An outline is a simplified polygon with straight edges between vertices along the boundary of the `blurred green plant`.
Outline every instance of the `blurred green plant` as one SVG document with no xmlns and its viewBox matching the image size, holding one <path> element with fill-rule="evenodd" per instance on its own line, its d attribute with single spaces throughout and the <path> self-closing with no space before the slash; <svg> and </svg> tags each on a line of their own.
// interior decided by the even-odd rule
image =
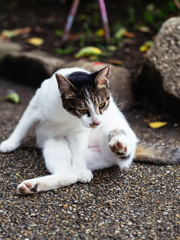
<svg viewBox="0 0 180 240">
<path fill-rule="evenodd" d="M 151 3 L 147 5 L 143 14 L 143 16 L 142 21 L 146 24 L 150 25 L 151 26 L 155 29 L 158 30 L 163 22 L 170 17 L 174 15 L 178 12 L 178 10 L 175 5 L 173 1 L 168 0 L 164 0 L 163 2 L 160 1 L 155 3 Z"/>
<path fill-rule="evenodd" d="M 59 29 L 55 30 L 55 35 L 59 37 L 62 37 L 63 35 L 63 30 Z"/>
<path fill-rule="evenodd" d="M 60 55 L 65 54 L 70 54 L 70 53 L 74 51 L 72 50 L 74 50 L 72 46 L 68 47 L 64 49 L 60 48 L 56 48 L 55 51 L 57 54 L 62 54 Z"/>
<path fill-rule="evenodd" d="M 170 17 L 177 15 L 179 11 L 172 0 L 157 1 L 157 0 L 146 1 L 136 0 L 128 0 L 123 4 L 121 4 L 124 8 L 119 10 L 124 12 L 124 15 L 121 19 L 121 14 L 118 22 L 112 23 L 109 24 L 111 40 L 108 47 L 106 43 L 102 27 L 101 18 L 97 1 L 92 1 L 87 3 L 84 13 L 77 15 L 76 19 L 80 22 L 80 27 L 79 31 L 81 32 L 80 36 L 80 40 L 79 44 L 81 48 L 93 43 L 93 46 L 100 48 L 104 54 L 111 56 L 112 52 L 117 50 L 121 48 L 124 37 L 131 37 L 129 31 L 135 31 L 139 30 L 147 33 L 151 31 L 155 34 L 160 27 L 163 22 Z M 56 53 L 61 54 L 68 54 L 72 52 L 74 48 L 70 47 L 65 49 L 56 48 Z M 63 32 L 60 28 L 55 31 L 55 35 L 62 38 Z M 106 4 L 107 10 L 108 14 L 108 4 Z M 100 58 L 104 56 L 98 56 Z"/>
</svg>

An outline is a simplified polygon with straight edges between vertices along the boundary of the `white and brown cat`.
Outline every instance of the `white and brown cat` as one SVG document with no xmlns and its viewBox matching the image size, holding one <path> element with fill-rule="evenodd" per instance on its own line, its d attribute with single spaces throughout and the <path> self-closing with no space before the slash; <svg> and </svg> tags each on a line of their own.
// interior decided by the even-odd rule
<svg viewBox="0 0 180 240">
<path fill-rule="evenodd" d="M 93 177 L 92 170 L 105 168 L 113 165 L 117 165 L 122 169 L 128 169 L 134 159 L 140 161 L 147 161 L 167 164 L 176 162 L 176 154 L 172 160 L 166 161 L 162 155 L 163 150 L 158 151 L 152 146 L 137 146 L 138 140 L 135 134 L 130 127 L 121 111 L 118 109 L 109 91 L 109 79 L 110 65 L 106 67 L 96 72 L 92 73 L 80 68 L 72 68 L 62 69 L 58 71 L 49 79 L 44 81 L 29 104 L 18 124 L 11 136 L 0 145 L 0 152 L 4 153 L 13 151 L 18 148 L 32 126 L 36 126 L 37 145 L 42 149 L 47 169 L 52 175 L 45 176 L 26 180 L 19 184 L 17 188 L 18 194 L 33 194 L 42 191 L 50 190 L 70 185 L 78 181 L 85 183 L 91 181 Z"/>
</svg>

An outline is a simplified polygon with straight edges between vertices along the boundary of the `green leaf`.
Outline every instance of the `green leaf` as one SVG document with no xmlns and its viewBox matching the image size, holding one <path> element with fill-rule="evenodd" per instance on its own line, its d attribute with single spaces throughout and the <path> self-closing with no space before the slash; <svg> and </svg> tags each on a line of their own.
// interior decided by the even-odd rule
<svg viewBox="0 0 180 240">
<path fill-rule="evenodd" d="M 125 32 L 126 32 L 126 29 L 124 27 L 120 27 L 116 32 L 115 34 L 115 38 L 122 38 L 123 37 Z"/>
<path fill-rule="evenodd" d="M 63 36 L 63 30 L 59 29 L 55 30 L 55 32 L 56 36 L 61 37 Z"/>
<path fill-rule="evenodd" d="M 144 15 L 148 22 L 152 24 L 153 22 L 154 24 L 154 19 L 152 13 L 151 13 L 147 11 L 144 13 Z"/>
<path fill-rule="evenodd" d="M 87 47 L 85 47 L 80 50 L 76 53 L 74 57 L 76 58 L 87 57 L 93 56 L 102 55 L 102 53 L 101 49 L 95 47 L 89 46 Z"/>
<path fill-rule="evenodd" d="M 11 93 L 7 95 L 6 96 L 5 98 L 7 98 L 5 99 L 11 101 L 15 103 L 19 103 L 20 101 L 19 95 L 18 94 L 14 92 L 15 93 Z"/>
<path fill-rule="evenodd" d="M 145 43 L 139 48 L 140 52 L 147 52 L 151 47 L 153 43 L 153 41 L 145 41 L 147 42 L 143 42 Z"/>
<path fill-rule="evenodd" d="M 18 94 L 14 92 L 12 93 L 11 93 L 5 96 L 6 97 L 2 97 L 1 96 L 0 101 L 3 101 L 8 100 L 13 102 L 17 104 L 18 103 L 20 102 L 20 99 Z"/>
<path fill-rule="evenodd" d="M 107 45 L 107 50 L 111 51 L 115 51 L 119 48 L 118 47 L 113 45 L 109 45 L 108 47 Z"/>
</svg>

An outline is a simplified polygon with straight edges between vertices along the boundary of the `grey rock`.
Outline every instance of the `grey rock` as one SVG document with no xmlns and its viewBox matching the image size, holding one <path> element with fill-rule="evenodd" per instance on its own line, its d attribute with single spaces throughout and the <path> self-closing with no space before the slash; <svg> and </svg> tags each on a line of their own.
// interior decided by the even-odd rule
<svg viewBox="0 0 180 240">
<path fill-rule="evenodd" d="M 2 61 L 0 66 L 1 68 L 1 75 L 7 77 L 12 78 L 17 81 L 21 82 L 24 84 L 29 84 L 32 86 L 38 87 L 42 81 L 52 75 L 57 69 L 61 68 L 66 64 L 63 60 L 56 58 L 45 52 L 34 50 L 36 51 L 28 52 L 18 52 L 9 54 L 4 57 Z"/>
<path fill-rule="evenodd" d="M 130 108 L 134 102 L 134 98 L 130 81 L 130 74 L 128 70 L 122 67 L 116 66 L 111 66 L 111 70 L 109 79 L 111 92 L 114 99 L 117 103 L 119 108 L 122 110 L 126 110 Z M 107 63 L 97 64 L 96 62 L 92 62 L 81 60 L 77 61 L 74 61 L 67 64 L 66 63 L 66 67 L 80 67 L 92 72 L 99 70 L 109 64 Z"/>
<path fill-rule="evenodd" d="M 17 82 L 17 81 L 29 86 L 39 87 L 42 81 L 48 78 L 57 70 L 61 68 L 74 67 L 78 67 L 86 69 L 92 72 L 100 69 L 104 67 L 109 64 L 104 63 L 100 64 L 95 63 L 84 60 L 73 61 L 68 63 L 60 59 L 56 58 L 45 52 L 35 50 L 30 52 L 12 52 L 5 55 L 0 64 L 0 75 L 4 77 L 12 79 Z M 122 110 L 126 110 L 130 108 L 134 102 L 134 100 L 130 82 L 130 75 L 128 71 L 123 67 L 111 66 L 110 81 L 110 89 L 112 94 L 120 109 Z"/>
<path fill-rule="evenodd" d="M 141 100 L 143 99 L 145 103 L 151 102 L 159 108 L 160 107 L 163 109 L 170 111 L 175 115 L 179 115 L 180 99 L 180 17 L 174 17 L 166 21 L 162 26 L 157 36 L 156 37 L 153 45 L 147 54 L 143 65 L 139 72 L 136 82 L 136 93 Z"/>
<path fill-rule="evenodd" d="M 10 54 L 16 52 L 20 52 L 22 49 L 21 45 L 20 45 L 16 43 L 8 42 L 4 41 L 0 41 L 0 61 L 8 54 Z"/>
</svg>

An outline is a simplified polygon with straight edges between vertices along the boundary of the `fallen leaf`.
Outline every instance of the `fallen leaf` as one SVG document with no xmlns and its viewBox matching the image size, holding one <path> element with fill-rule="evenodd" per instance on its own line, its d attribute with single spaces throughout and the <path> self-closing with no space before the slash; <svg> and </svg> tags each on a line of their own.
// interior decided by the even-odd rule
<svg viewBox="0 0 180 240">
<path fill-rule="evenodd" d="M 144 32 L 149 32 L 150 31 L 149 27 L 145 26 L 140 26 L 139 29 L 139 31 Z"/>
<path fill-rule="evenodd" d="M 134 33 L 130 33 L 132 32 L 125 31 L 123 36 L 131 38 L 133 38 L 137 35 Z"/>
<path fill-rule="evenodd" d="M 101 28 L 96 31 L 96 35 L 102 37 L 100 36 L 104 36 L 105 32 L 103 28 Z"/>
<path fill-rule="evenodd" d="M 108 61 L 110 64 L 122 66 L 125 64 L 123 62 L 119 60 L 114 60 L 112 59 Z"/>
<path fill-rule="evenodd" d="M 111 51 L 115 51 L 119 48 L 118 47 L 113 45 L 109 45 L 108 47 L 107 45 L 107 50 Z"/>
<path fill-rule="evenodd" d="M 1 39 L 10 38 L 17 36 L 21 34 L 29 33 L 31 30 L 31 28 L 29 27 L 20 29 L 7 30 L 3 30 L 0 35 L 0 37 Z"/>
<path fill-rule="evenodd" d="M 82 33 L 78 33 L 74 34 L 69 34 L 68 39 L 71 40 L 76 40 L 81 39 L 82 35 Z"/>
<path fill-rule="evenodd" d="M 156 121 L 158 122 L 153 122 L 149 123 L 149 126 L 152 128 L 160 128 L 168 124 L 166 123 L 168 122 L 160 122 Z"/>
<path fill-rule="evenodd" d="M 40 38 L 34 37 L 35 38 L 30 38 L 25 40 L 26 42 L 27 43 L 35 46 L 39 46 L 43 44 L 44 40 Z"/>
<path fill-rule="evenodd" d="M 125 35 L 124 34 L 127 30 L 123 27 L 122 27 L 118 29 L 115 34 L 115 38 L 121 38 Z"/>
<path fill-rule="evenodd" d="M 151 47 L 153 43 L 153 41 L 147 41 L 139 48 L 140 52 L 147 52 Z"/>
<path fill-rule="evenodd" d="M 101 55 L 102 53 L 101 49 L 95 47 L 89 46 L 87 47 L 85 47 L 81 49 L 81 50 L 76 53 L 74 57 L 76 58 L 87 57 Z"/>
<path fill-rule="evenodd" d="M 1 96 L 0 101 L 4 101 L 7 100 L 11 101 L 15 103 L 19 103 L 20 101 L 19 95 L 17 93 L 13 92 L 14 93 L 11 93 L 5 96 L 6 97 L 2 97 Z"/>
</svg>

